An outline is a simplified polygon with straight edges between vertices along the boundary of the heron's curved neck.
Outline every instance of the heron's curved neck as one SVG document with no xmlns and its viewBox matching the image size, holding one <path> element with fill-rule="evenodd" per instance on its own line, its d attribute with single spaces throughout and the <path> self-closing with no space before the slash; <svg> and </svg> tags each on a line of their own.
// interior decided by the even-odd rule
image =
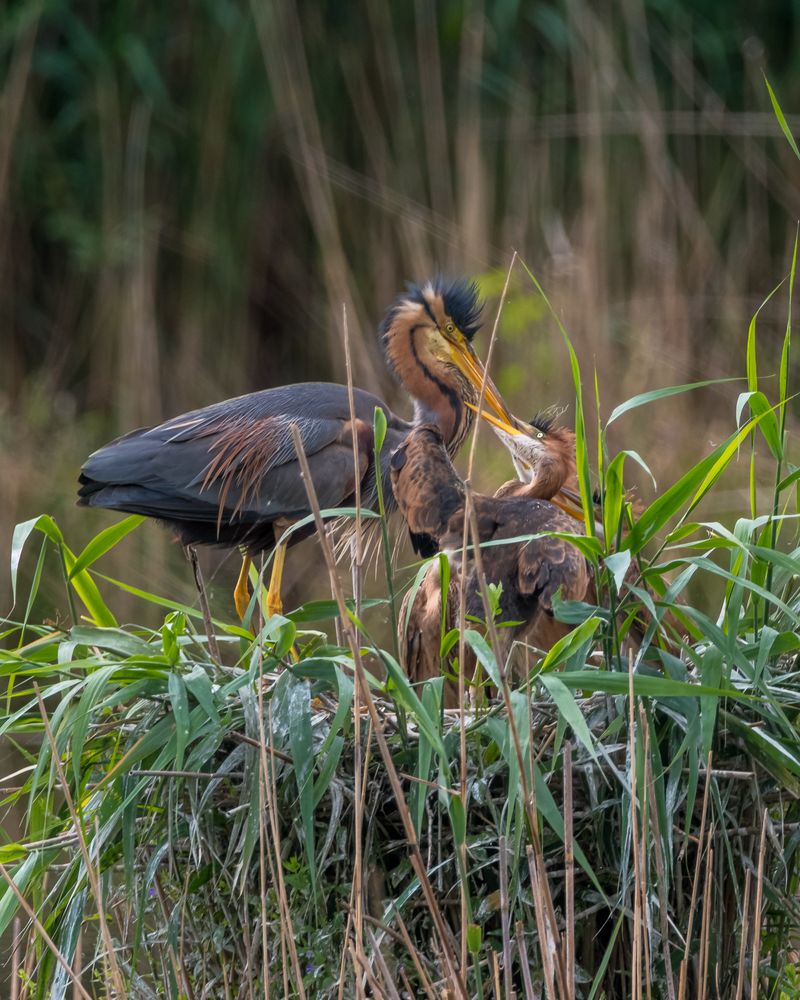
<svg viewBox="0 0 800 1000">
<path fill-rule="evenodd" d="M 526 495 L 532 498 L 549 500 L 562 489 L 567 489 L 579 494 L 574 435 L 571 431 L 563 430 L 553 433 L 554 440 L 552 449 L 537 462 L 535 479 L 525 490 Z"/>
<path fill-rule="evenodd" d="M 387 359 L 402 384 L 414 399 L 414 422 L 432 424 L 439 428 L 448 452 L 453 454 L 463 442 L 472 424 L 472 411 L 464 405 L 463 399 L 472 397 L 472 389 L 468 382 L 461 383 L 460 374 L 434 357 L 424 346 L 422 326 L 411 326 L 407 331 L 397 332 L 387 344 Z"/>
</svg>

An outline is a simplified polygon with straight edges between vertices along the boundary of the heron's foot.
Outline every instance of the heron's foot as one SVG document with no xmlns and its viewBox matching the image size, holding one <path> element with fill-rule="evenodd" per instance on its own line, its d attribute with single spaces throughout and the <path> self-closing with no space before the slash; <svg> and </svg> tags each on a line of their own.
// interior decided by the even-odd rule
<svg viewBox="0 0 800 1000">
<path fill-rule="evenodd" d="M 234 598 L 237 614 L 243 622 L 250 603 L 251 597 L 248 584 L 248 577 L 251 560 L 249 556 L 245 555 L 242 562 L 242 566 L 240 572 L 234 591 Z"/>
</svg>

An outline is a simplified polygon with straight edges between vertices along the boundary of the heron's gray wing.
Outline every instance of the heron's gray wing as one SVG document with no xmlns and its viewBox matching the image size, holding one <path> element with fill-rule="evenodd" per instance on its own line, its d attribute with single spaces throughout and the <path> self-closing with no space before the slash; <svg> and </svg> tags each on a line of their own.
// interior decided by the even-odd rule
<svg viewBox="0 0 800 1000">
<path fill-rule="evenodd" d="M 309 510 L 290 431 L 291 424 L 297 425 L 322 507 L 340 505 L 352 492 L 355 478 L 352 448 L 352 425 L 346 387 L 328 383 L 308 383 L 254 393 L 176 417 L 156 427 L 133 432 L 92 454 L 82 469 L 80 497 L 85 504 L 137 512 L 167 520 L 193 522 L 267 521 L 296 517 Z M 359 435 L 359 474 L 363 476 L 368 463 L 365 436 L 371 441 L 372 414 L 376 405 L 383 407 L 394 430 L 400 423 L 375 396 L 355 390 L 356 431 Z"/>
</svg>

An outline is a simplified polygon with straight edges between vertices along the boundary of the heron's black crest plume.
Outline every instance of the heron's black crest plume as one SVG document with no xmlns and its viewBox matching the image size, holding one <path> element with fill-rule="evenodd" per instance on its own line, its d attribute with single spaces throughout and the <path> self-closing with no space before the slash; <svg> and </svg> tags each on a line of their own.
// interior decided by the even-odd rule
<svg viewBox="0 0 800 1000">
<path fill-rule="evenodd" d="M 536 413 L 530 420 L 530 424 L 538 430 L 546 434 L 551 432 L 558 424 L 559 418 L 566 412 L 567 407 L 562 405 L 554 404 Z"/>
<path fill-rule="evenodd" d="M 434 291 L 442 297 L 446 312 L 464 336 L 471 341 L 474 336 L 480 328 L 483 303 L 479 298 L 478 285 L 474 282 L 464 278 L 449 283 L 440 275 L 433 282 Z"/>
<path fill-rule="evenodd" d="M 409 283 L 407 291 L 399 296 L 387 312 L 379 328 L 380 336 L 385 339 L 395 319 L 397 312 L 409 302 L 423 306 L 427 304 L 422 290 L 429 286 L 434 294 L 441 297 L 445 312 L 466 338 L 471 341 L 480 328 L 483 303 L 479 298 L 478 286 L 475 282 L 464 278 L 451 281 L 439 275 L 429 282 L 418 284 Z"/>
<path fill-rule="evenodd" d="M 531 426 L 544 433 L 549 433 L 555 422 L 555 416 L 545 411 L 535 414 L 530 421 Z"/>
</svg>

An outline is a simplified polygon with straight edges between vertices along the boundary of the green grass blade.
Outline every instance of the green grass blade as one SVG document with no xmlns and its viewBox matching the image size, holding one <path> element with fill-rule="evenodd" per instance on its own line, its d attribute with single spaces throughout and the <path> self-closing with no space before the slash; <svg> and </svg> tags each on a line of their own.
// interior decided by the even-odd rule
<svg viewBox="0 0 800 1000">
<path fill-rule="evenodd" d="M 116 619 L 103 600 L 98 588 L 87 570 L 76 573 L 74 571 L 75 559 L 74 555 L 66 545 L 62 543 L 61 550 L 69 582 L 88 611 L 93 623 L 101 627 L 117 627 Z"/>
<path fill-rule="evenodd" d="M 686 503 L 681 520 L 689 514 L 705 495 L 733 458 L 742 442 L 764 416 L 760 415 L 752 418 L 739 430 L 694 466 L 649 506 L 638 519 L 628 539 L 628 546 L 634 554 L 638 553 L 671 518 L 675 517 Z"/>
<path fill-rule="evenodd" d="M 290 748 L 298 791 L 300 812 L 303 834 L 313 893 L 316 897 L 318 875 L 316 865 L 314 815 L 314 756 L 310 698 L 310 685 L 304 681 L 294 681 L 289 689 L 286 706 Z"/>
<path fill-rule="evenodd" d="M 783 433 L 785 426 L 785 410 L 788 394 L 788 382 L 791 346 L 792 314 L 793 293 L 795 280 L 798 246 L 798 232 L 796 231 L 793 249 L 789 280 L 786 329 L 782 346 L 779 375 L 780 409 L 780 416 L 781 432 Z"/>
<path fill-rule="evenodd" d="M 765 74 L 764 79 L 772 105 L 773 111 L 783 133 L 792 150 L 797 158 L 800 159 L 800 150 L 792 134 L 777 98 Z"/>
<path fill-rule="evenodd" d="M 576 438 L 576 461 L 586 532 L 590 537 L 595 535 L 594 507 L 588 458 L 580 365 L 567 331 L 540 283 L 524 261 L 519 258 L 523 268 L 541 296 L 558 327 L 568 351 L 570 366 L 576 397 L 575 432 Z"/>
<path fill-rule="evenodd" d="M 474 653 L 478 661 L 483 668 L 495 687 L 500 690 L 502 686 L 499 668 L 493 651 L 483 635 L 473 629 L 464 629 L 464 638 L 466 643 Z"/>
<path fill-rule="evenodd" d="M 541 673 L 554 669 L 572 656 L 583 646 L 589 644 L 598 628 L 602 623 L 601 618 L 592 616 L 555 643 L 547 653 L 544 658 L 541 665 Z"/>
<path fill-rule="evenodd" d="M 17 524 L 12 532 L 10 571 L 12 591 L 12 609 L 16 603 L 17 576 L 25 544 L 34 530 L 38 530 L 57 545 L 63 544 L 63 536 L 52 518 L 47 515 L 41 515 L 24 522 Z"/>
<path fill-rule="evenodd" d="M 709 386 L 722 384 L 741 380 L 737 377 L 714 379 L 667 387 L 638 394 L 615 407 L 606 423 L 606 428 L 627 412 L 644 405 L 666 398 Z"/>
<path fill-rule="evenodd" d="M 142 515 L 132 515 L 119 522 L 99 532 L 85 547 L 75 561 L 69 573 L 70 579 L 82 572 L 134 530 L 146 519 Z"/>
<path fill-rule="evenodd" d="M 175 760 L 174 765 L 176 770 L 183 769 L 185 750 L 189 739 L 190 729 L 189 713 L 187 692 L 183 677 L 175 671 L 170 671 L 168 679 L 168 692 L 174 718 L 176 739 Z"/>
<path fill-rule="evenodd" d="M 584 717 L 572 693 L 556 674 L 543 674 L 538 678 L 549 693 L 557 707 L 562 718 L 571 728 L 576 737 L 583 745 L 593 759 L 598 760 L 593 739 Z"/>
<path fill-rule="evenodd" d="M 419 735 L 419 743 L 417 752 L 416 777 L 421 780 L 414 783 L 411 793 L 410 808 L 416 834 L 419 839 L 421 835 L 426 802 L 430 788 L 426 783 L 430 778 L 433 747 L 422 730 Z M 422 704 L 432 719 L 440 718 L 444 677 L 430 678 L 425 684 L 422 693 Z"/>
</svg>

